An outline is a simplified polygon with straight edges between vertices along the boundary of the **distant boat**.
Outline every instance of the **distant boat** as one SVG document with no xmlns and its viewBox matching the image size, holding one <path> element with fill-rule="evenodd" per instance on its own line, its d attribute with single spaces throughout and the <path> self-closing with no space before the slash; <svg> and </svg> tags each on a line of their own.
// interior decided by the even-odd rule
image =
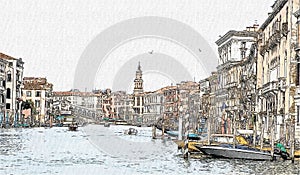
<svg viewBox="0 0 300 175">
<path fill-rule="evenodd" d="M 203 146 L 195 145 L 199 150 L 205 154 L 210 155 L 214 157 L 219 157 L 228 158 L 239 159 L 258 160 L 271 160 L 273 159 L 271 153 L 266 151 L 262 151 L 248 146 L 238 145 L 237 144 L 235 148 L 234 149 L 232 144 L 222 144 L 218 145 L 205 145 Z M 278 157 L 281 155 L 274 154 L 274 156 Z"/>
<path fill-rule="evenodd" d="M 124 134 L 131 135 L 137 135 L 138 132 L 139 131 L 134 128 L 130 128 L 127 130 L 125 130 Z"/>
<path fill-rule="evenodd" d="M 110 123 L 109 122 L 105 122 L 104 125 L 104 127 L 110 127 Z"/>
<path fill-rule="evenodd" d="M 77 131 L 78 127 L 78 125 L 76 124 L 73 124 L 69 125 L 69 130 L 72 131 Z"/>
<path fill-rule="evenodd" d="M 127 121 L 123 120 L 116 120 L 115 123 L 115 125 L 128 125 Z"/>
</svg>

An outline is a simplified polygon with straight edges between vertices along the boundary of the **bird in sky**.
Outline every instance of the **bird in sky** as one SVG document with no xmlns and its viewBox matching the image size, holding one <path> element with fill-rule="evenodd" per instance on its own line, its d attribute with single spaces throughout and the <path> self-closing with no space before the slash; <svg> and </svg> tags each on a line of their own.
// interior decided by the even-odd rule
<svg viewBox="0 0 300 175">
<path fill-rule="evenodd" d="M 153 50 L 147 53 L 152 54 L 153 54 Z"/>
</svg>

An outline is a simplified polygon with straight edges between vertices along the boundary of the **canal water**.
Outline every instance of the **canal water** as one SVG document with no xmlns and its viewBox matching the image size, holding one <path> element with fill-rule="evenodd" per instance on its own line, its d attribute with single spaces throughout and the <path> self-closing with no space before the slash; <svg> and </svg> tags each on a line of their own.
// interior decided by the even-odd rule
<svg viewBox="0 0 300 175">
<path fill-rule="evenodd" d="M 68 131 L 68 128 L 63 127 L 43 128 L 32 128 L 0 129 L 0 174 L 71 174 L 117 174 L 173 174 L 248 174 L 300 174 L 300 162 L 292 164 L 291 161 L 260 161 L 238 160 L 221 159 L 205 158 L 184 160 L 177 149 L 177 145 L 169 138 L 152 140 L 151 135 L 151 128 L 141 127 L 137 128 L 139 133 L 135 136 L 125 135 L 124 132 L 130 126 L 117 126 L 105 127 L 101 125 L 90 125 L 80 128 L 76 132 Z"/>
</svg>

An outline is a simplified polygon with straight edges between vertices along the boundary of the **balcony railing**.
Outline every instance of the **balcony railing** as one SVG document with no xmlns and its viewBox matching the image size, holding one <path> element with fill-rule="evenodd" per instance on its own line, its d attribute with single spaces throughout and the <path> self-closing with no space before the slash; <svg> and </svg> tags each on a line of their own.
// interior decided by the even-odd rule
<svg viewBox="0 0 300 175">
<path fill-rule="evenodd" d="M 278 91 L 278 83 L 277 81 L 274 81 L 270 82 L 266 83 L 268 84 L 263 85 L 262 90 L 261 94 L 262 92 L 262 96 L 263 94 L 272 93 L 272 92 L 275 93 Z"/>
<path fill-rule="evenodd" d="M 225 88 L 228 88 L 226 89 L 236 87 L 238 86 L 237 82 L 231 82 L 227 84 L 226 83 Z"/>
<path fill-rule="evenodd" d="M 278 88 L 283 91 L 285 90 L 287 86 L 286 83 L 286 78 L 285 77 L 281 77 L 279 78 L 278 79 Z"/>
</svg>

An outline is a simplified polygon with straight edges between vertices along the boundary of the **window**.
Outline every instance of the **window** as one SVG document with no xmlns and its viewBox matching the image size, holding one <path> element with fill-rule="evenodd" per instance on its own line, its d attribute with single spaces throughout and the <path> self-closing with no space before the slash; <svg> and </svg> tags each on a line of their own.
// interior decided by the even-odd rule
<svg viewBox="0 0 300 175">
<path fill-rule="evenodd" d="M 42 96 L 41 95 L 41 92 L 40 91 L 36 91 L 36 92 L 35 96 L 38 97 Z"/>
<path fill-rule="evenodd" d="M 289 10 L 287 6 L 286 11 L 286 22 L 288 22 L 288 18 L 289 16 L 288 15 L 289 11 L 288 13 Z"/>
<path fill-rule="evenodd" d="M 31 91 L 26 91 L 26 95 L 27 97 L 31 97 Z"/>
<path fill-rule="evenodd" d="M 7 81 L 10 82 L 11 82 L 12 76 L 11 78 L 11 74 L 10 71 L 7 75 Z"/>
<path fill-rule="evenodd" d="M 285 50 L 284 64 L 284 77 L 287 77 L 287 53 Z"/>
<path fill-rule="evenodd" d="M 296 122 L 299 123 L 300 123 L 300 106 L 297 106 L 297 115 Z"/>
<path fill-rule="evenodd" d="M 6 109 L 10 109 L 10 103 L 6 103 Z"/>
<path fill-rule="evenodd" d="M 35 107 L 38 108 L 40 107 L 40 100 L 35 100 Z"/>
<path fill-rule="evenodd" d="M 246 48 L 246 42 L 242 42 L 241 44 L 241 48 Z"/>
<path fill-rule="evenodd" d="M 11 89 L 9 87 L 7 90 L 7 99 L 10 99 L 11 97 Z"/>
<path fill-rule="evenodd" d="M 241 51 L 241 59 L 244 59 L 245 57 L 245 51 Z"/>
<path fill-rule="evenodd" d="M 300 77 L 299 78 L 300 74 L 300 64 L 298 61 L 297 65 L 297 69 L 296 78 L 296 85 L 299 86 L 300 84 L 300 79 L 299 81 Z"/>
</svg>

